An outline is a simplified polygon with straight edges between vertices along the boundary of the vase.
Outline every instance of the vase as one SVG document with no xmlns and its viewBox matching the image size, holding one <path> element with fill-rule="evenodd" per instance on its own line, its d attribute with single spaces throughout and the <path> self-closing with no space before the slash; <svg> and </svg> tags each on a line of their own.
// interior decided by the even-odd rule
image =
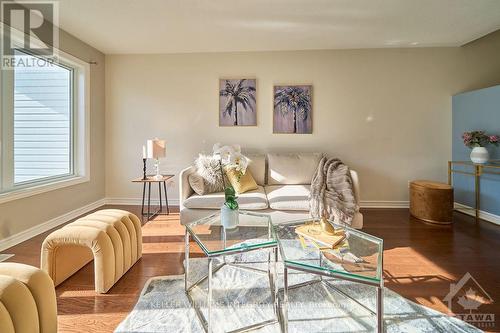
<svg viewBox="0 0 500 333">
<path fill-rule="evenodd" d="M 487 163 L 489 159 L 489 155 L 488 150 L 484 147 L 474 147 L 471 152 L 470 157 L 470 158 L 473 163 L 482 164 Z"/>
<path fill-rule="evenodd" d="M 234 209 L 234 210 L 230 208 L 225 205 L 224 204 L 221 208 L 221 222 L 222 226 L 226 229 L 233 229 L 237 227 L 239 222 L 239 211 L 238 209 Z"/>
</svg>

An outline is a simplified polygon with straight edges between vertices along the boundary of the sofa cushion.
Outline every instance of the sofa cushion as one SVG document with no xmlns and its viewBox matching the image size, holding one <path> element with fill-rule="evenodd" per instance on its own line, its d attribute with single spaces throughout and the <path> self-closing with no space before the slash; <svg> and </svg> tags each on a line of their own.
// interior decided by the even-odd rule
<svg viewBox="0 0 500 333">
<path fill-rule="evenodd" d="M 261 154 L 245 154 L 245 156 L 249 159 L 249 163 L 248 168 L 249 169 L 257 184 L 263 186 L 265 185 L 265 178 L 266 166 L 265 168 L 266 163 L 265 159 L 266 159 L 265 155 Z"/>
<path fill-rule="evenodd" d="M 186 199 L 183 203 L 185 207 L 193 209 L 220 209 L 224 203 L 225 200 L 223 191 L 202 196 L 195 194 Z M 249 191 L 237 196 L 240 209 L 249 210 L 259 210 L 268 208 L 268 203 L 263 186 L 259 186 L 256 190 Z"/>
<path fill-rule="evenodd" d="M 267 154 L 268 162 L 268 177 L 267 181 L 268 185 L 311 184 L 312 178 L 317 168 L 322 155 L 319 153 L 290 153 L 286 154 L 274 153 Z"/>
<path fill-rule="evenodd" d="M 266 194 L 269 202 L 270 208 L 277 210 L 309 211 L 309 205 L 310 185 L 270 185 L 265 187 Z"/>
</svg>

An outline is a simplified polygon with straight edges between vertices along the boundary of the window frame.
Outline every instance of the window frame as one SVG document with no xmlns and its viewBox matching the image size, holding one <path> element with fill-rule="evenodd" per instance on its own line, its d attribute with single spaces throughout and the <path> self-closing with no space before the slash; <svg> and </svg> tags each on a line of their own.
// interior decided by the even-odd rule
<svg viewBox="0 0 500 333">
<path fill-rule="evenodd" d="M 70 147 L 71 155 L 70 174 L 46 177 L 36 180 L 14 183 L 14 151 L 13 140 L 14 130 L 5 123 L 12 123 L 14 114 L 13 92 L 14 88 L 14 70 L 2 70 L 0 76 L 0 92 L 5 96 L 13 96 L 6 98 L 2 98 L 3 102 L 0 106 L 0 156 L 1 160 L 0 169 L 0 204 L 6 202 L 23 198 L 90 181 L 90 64 L 63 51 L 57 49 L 58 64 L 64 67 L 72 69 L 71 82 L 72 93 L 71 102 L 73 109 L 71 116 L 71 143 Z M 12 39 L 14 44 L 18 44 L 21 52 L 36 56 L 22 49 L 23 38 L 24 34 L 13 29 Z M 13 118 L 5 121 L 6 116 Z M 11 111 L 4 112 L 5 108 Z"/>
</svg>

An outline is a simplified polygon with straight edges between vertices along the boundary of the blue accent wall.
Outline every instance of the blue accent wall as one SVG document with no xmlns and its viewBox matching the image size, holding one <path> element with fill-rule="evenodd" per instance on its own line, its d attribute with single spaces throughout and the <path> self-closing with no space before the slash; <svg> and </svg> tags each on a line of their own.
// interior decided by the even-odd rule
<svg viewBox="0 0 500 333">
<path fill-rule="evenodd" d="M 461 160 L 466 161 L 470 160 L 470 149 L 464 146 L 461 136 L 463 132 L 474 130 L 484 130 L 489 134 L 495 134 L 500 135 L 500 86 L 495 86 L 489 88 L 463 93 L 453 96 L 452 101 L 453 114 L 452 115 L 452 158 L 455 162 Z M 496 215 L 500 215 L 500 175 L 485 175 L 481 176 L 481 210 Z M 462 204 L 470 206 L 474 206 L 474 177 L 465 175 L 454 174 L 453 178 L 453 182 L 455 190 L 455 201 Z M 500 159 L 500 148 L 491 145 L 487 147 L 491 159 Z M 467 171 L 472 171 L 472 167 L 453 167 Z"/>
</svg>

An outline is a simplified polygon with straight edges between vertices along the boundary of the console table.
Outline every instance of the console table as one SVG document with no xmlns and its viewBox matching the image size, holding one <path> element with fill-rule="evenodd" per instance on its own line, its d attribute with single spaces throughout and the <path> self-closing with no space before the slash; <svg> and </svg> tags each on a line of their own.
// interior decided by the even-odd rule
<svg viewBox="0 0 500 333">
<path fill-rule="evenodd" d="M 479 217 L 480 207 L 480 179 L 481 175 L 486 174 L 491 174 L 500 175 L 500 160 L 492 160 L 484 164 L 477 164 L 470 161 L 448 161 L 448 184 L 452 185 L 452 173 L 474 176 L 475 180 L 475 204 L 474 208 L 476 221 Z M 458 166 L 472 167 L 474 169 L 472 171 L 458 170 L 453 167 Z"/>
<path fill-rule="evenodd" d="M 137 183 L 143 183 L 142 200 L 142 204 L 141 211 L 142 217 L 147 216 L 147 221 L 154 217 L 158 215 L 169 215 L 169 209 L 167 189 L 167 182 L 175 176 L 173 175 L 162 175 L 162 179 L 155 179 L 154 176 L 148 176 L 144 179 L 142 178 L 138 178 L 131 181 Z M 159 204 L 159 208 L 155 212 L 151 213 L 151 183 L 158 183 Z M 165 201 L 167 213 L 166 214 L 162 214 L 163 207 L 162 202 L 162 186 L 164 191 L 165 197 Z M 146 184 L 148 187 L 147 214 L 144 210 L 146 190 Z"/>
</svg>

